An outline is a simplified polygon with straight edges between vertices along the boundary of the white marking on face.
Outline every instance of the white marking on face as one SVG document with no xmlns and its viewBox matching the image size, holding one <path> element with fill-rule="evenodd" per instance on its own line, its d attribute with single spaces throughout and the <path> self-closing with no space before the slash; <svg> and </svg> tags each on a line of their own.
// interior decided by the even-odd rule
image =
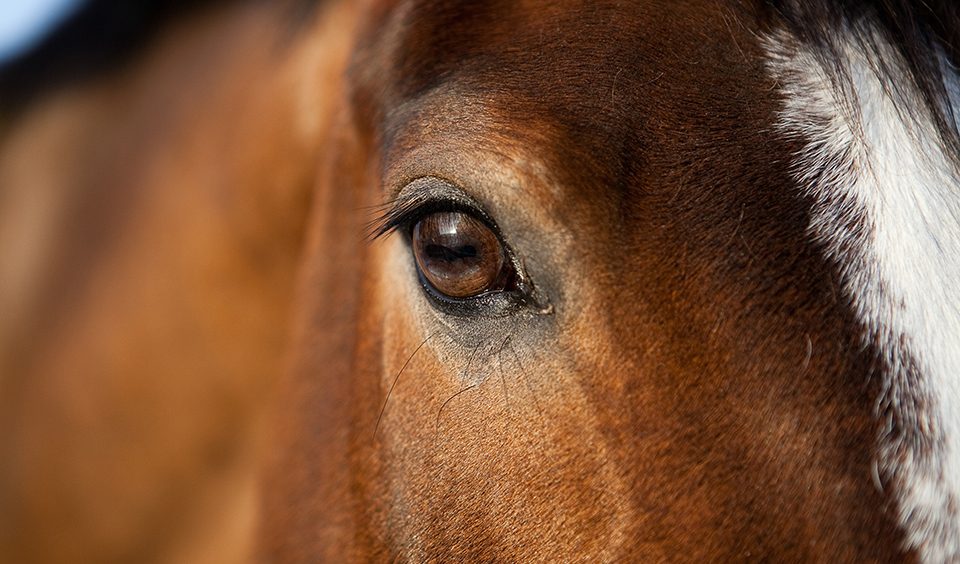
<svg viewBox="0 0 960 564">
<path fill-rule="evenodd" d="M 878 60 L 895 69 L 900 58 L 877 37 L 882 53 L 866 54 L 849 37 L 842 52 L 843 64 L 853 82 L 849 107 L 835 95 L 835 87 L 811 51 L 783 33 L 768 40 L 769 67 L 783 89 L 785 104 L 777 125 L 783 133 L 803 140 L 805 146 L 798 157 L 796 174 L 801 186 L 815 201 L 809 231 L 840 268 L 846 290 L 865 329 L 864 341 L 878 348 L 882 356 L 883 397 L 877 398 L 876 413 L 883 423 L 876 464 L 897 505 L 897 515 L 905 535 L 905 549 L 915 549 L 924 562 L 939 562 L 960 560 L 960 520 L 957 513 L 960 500 L 960 182 L 927 114 L 914 121 L 904 110 L 923 107 L 904 70 L 895 79 L 896 85 L 885 84 L 874 70 Z M 955 109 L 960 109 L 960 80 L 951 70 L 947 86 Z"/>
</svg>

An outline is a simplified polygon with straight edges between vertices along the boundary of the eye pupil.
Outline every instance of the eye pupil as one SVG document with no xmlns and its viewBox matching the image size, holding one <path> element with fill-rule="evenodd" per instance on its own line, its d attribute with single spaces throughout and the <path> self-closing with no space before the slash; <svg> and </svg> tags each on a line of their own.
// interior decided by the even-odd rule
<svg viewBox="0 0 960 564">
<path fill-rule="evenodd" d="M 452 261 L 478 257 L 478 251 L 476 247 L 471 245 L 464 245 L 456 248 L 432 244 L 426 246 L 425 250 L 427 254 L 431 259 L 435 259 L 448 261 Z"/>
<path fill-rule="evenodd" d="M 460 212 L 438 212 L 424 217 L 414 226 L 412 237 L 413 249 L 418 268 L 428 283 L 441 294 L 455 298 L 473 297 L 488 292 L 503 290 L 509 279 L 508 273 L 509 265 L 505 258 L 505 253 L 499 239 L 486 224 L 469 214 Z"/>
</svg>

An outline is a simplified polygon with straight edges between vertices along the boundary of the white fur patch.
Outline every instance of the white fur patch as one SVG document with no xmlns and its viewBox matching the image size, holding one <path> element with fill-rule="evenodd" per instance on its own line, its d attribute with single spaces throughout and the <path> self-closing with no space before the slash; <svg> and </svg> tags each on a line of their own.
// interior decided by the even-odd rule
<svg viewBox="0 0 960 564">
<path fill-rule="evenodd" d="M 882 52 L 868 55 L 851 39 L 842 50 L 844 65 L 853 81 L 852 116 L 812 53 L 787 36 L 781 35 L 768 40 L 769 67 L 783 89 L 785 103 L 777 127 L 805 143 L 795 168 L 801 186 L 815 202 L 809 231 L 841 269 L 846 290 L 865 329 L 864 341 L 879 348 L 883 357 L 883 397 L 877 398 L 876 411 L 883 424 L 876 461 L 883 485 L 895 501 L 907 549 L 915 549 L 924 562 L 960 561 L 960 343 L 960 183 L 926 113 L 919 121 L 904 115 L 903 109 L 922 107 L 905 72 L 895 80 L 895 86 L 882 82 L 871 61 L 881 60 L 896 69 L 898 56 L 878 39 Z M 960 84 L 953 70 L 948 70 L 952 106 L 960 110 Z"/>
</svg>

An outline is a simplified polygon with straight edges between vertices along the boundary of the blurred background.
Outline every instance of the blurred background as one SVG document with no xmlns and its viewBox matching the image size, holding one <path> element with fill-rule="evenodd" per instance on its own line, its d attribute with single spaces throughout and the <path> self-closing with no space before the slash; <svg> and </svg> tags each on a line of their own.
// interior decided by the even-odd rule
<svg viewBox="0 0 960 564">
<path fill-rule="evenodd" d="M 292 8 L 314 0 L 0 0 L 0 564 L 103 562 L 215 564 L 244 563 L 253 543 L 262 429 L 285 346 L 307 194 L 316 175 L 314 130 L 291 126 L 298 100 L 329 99 L 312 93 L 333 81 L 313 80 L 298 90 L 300 76 L 335 76 L 321 49 L 291 39 L 310 22 Z"/>
<path fill-rule="evenodd" d="M 1 0 L 0 5 L 0 65 L 35 46 L 45 35 L 48 31 L 66 18 L 81 4 L 83 0 Z"/>
</svg>

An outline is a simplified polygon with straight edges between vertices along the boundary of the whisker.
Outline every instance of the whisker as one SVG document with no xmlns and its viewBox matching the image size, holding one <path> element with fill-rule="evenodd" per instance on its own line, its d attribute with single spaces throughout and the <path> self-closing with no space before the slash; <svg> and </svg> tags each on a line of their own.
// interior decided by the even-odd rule
<svg viewBox="0 0 960 564">
<path fill-rule="evenodd" d="M 460 383 L 461 389 L 465 382 L 472 363 L 477 354 L 477 353 L 483 342 L 479 342 L 474 348 L 469 358 L 466 366 L 459 376 Z"/>
<path fill-rule="evenodd" d="M 481 340 L 474 348 L 469 358 L 466 366 L 460 377 L 460 389 L 443 403 L 438 411 L 436 421 L 436 426 L 435 431 L 438 431 L 439 427 L 439 423 L 443 410 L 447 405 L 451 401 L 458 396 L 466 391 L 476 387 L 476 383 L 465 387 L 464 386 L 470 367 L 480 348 L 485 343 Z"/>
<path fill-rule="evenodd" d="M 439 428 L 440 419 L 442 415 L 442 412 L 447 405 L 453 400 L 462 394 L 476 387 L 476 384 L 472 384 L 464 388 L 463 388 L 454 394 L 443 403 L 437 415 L 435 427 L 435 432 L 438 432 Z"/>
<path fill-rule="evenodd" d="M 375 427 L 373 437 L 375 440 L 380 423 L 388 402 L 402 374 L 417 353 L 436 333 L 430 333 L 416 348 L 404 363 L 394 379 L 386 397 L 383 405 L 379 413 Z"/>
<path fill-rule="evenodd" d="M 544 415 L 537 396 L 531 386 L 525 369 L 513 344 L 511 342 L 510 347 L 511 351 L 521 371 L 521 376 L 527 389 L 534 401 L 534 405 L 538 412 L 542 422 L 544 418 Z"/>
<path fill-rule="evenodd" d="M 497 354 L 498 360 L 498 364 L 504 400 L 508 411 L 508 413 L 511 409 L 510 403 L 508 395 L 503 365 L 502 352 L 506 345 L 510 341 L 512 334 L 506 337 L 500 347 Z"/>
</svg>

